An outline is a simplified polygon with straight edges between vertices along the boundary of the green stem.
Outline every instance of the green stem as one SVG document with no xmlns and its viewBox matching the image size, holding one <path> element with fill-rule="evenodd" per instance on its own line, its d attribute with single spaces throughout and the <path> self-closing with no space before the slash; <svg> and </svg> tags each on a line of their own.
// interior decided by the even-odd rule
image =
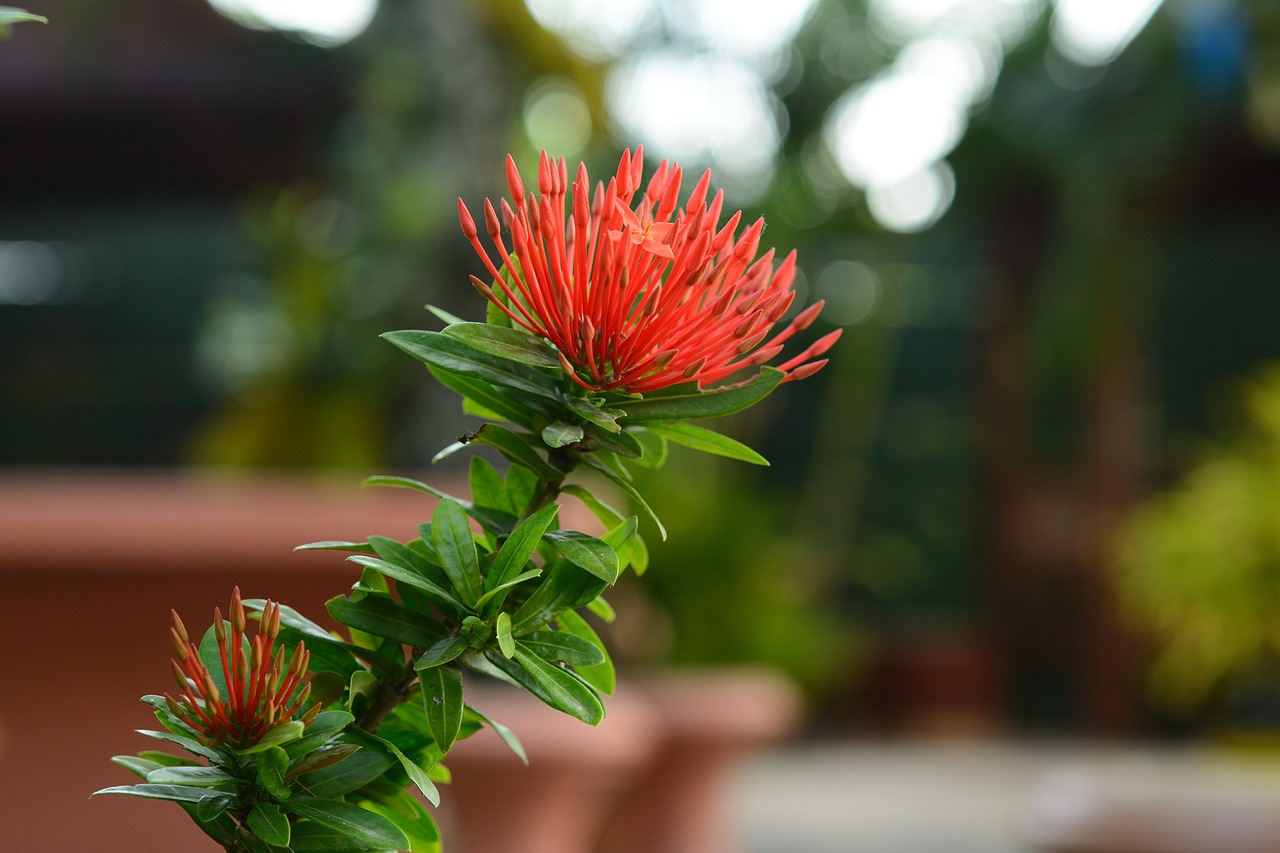
<svg viewBox="0 0 1280 853">
<path fill-rule="evenodd" d="M 407 700 L 412 686 L 417 677 L 412 661 L 406 664 L 403 679 L 386 679 L 382 681 L 372 703 L 362 716 L 358 724 L 360 728 L 372 734 L 376 734 L 381 722 L 400 704 Z"/>
</svg>

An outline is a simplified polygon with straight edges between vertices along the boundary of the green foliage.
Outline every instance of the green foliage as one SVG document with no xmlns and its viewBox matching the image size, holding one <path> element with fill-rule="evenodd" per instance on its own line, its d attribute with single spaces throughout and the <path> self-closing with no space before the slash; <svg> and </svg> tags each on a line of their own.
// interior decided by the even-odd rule
<svg viewBox="0 0 1280 853">
<path fill-rule="evenodd" d="M 11 7 L 0 6 L 0 39 L 7 38 L 11 32 L 11 26 L 16 23 L 30 22 L 48 23 L 47 18 L 30 13 L 22 9 Z"/>
<path fill-rule="evenodd" d="M 1204 708 L 1237 682 L 1280 660 L 1280 450 L 1280 366 L 1271 366 L 1244 385 L 1245 425 L 1204 454 L 1177 485 L 1141 504 L 1122 527 L 1117 544 L 1121 595 L 1133 618 L 1159 642 L 1150 675 L 1153 698 L 1166 709 L 1183 714 Z"/>
</svg>

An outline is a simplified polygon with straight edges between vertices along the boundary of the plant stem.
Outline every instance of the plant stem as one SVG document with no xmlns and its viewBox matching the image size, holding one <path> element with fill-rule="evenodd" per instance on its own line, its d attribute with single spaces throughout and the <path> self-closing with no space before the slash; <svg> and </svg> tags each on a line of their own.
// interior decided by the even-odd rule
<svg viewBox="0 0 1280 853">
<path fill-rule="evenodd" d="M 406 664 L 403 679 L 387 679 L 381 682 L 379 689 L 372 703 L 362 716 L 358 724 L 361 729 L 372 734 L 376 733 L 383 719 L 400 704 L 407 700 L 412 685 L 417 677 L 412 660 Z"/>
</svg>

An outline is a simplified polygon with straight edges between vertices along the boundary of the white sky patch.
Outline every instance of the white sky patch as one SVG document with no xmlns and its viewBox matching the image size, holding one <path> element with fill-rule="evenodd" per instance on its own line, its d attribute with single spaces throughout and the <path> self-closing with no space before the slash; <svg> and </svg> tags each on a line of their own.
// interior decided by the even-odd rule
<svg viewBox="0 0 1280 853">
<path fill-rule="evenodd" d="M 613 114 L 625 134 L 644 143 L 650 154 L 668 157 L 687 165 L 713 163 L 729 172 L 748 174 L 770 170 L 780 138 L 760 76 L 738 61 L 706 55 L 667 51 L 646 53 L 615 68 L 610 77 L 609 91 Z"/>
<path fill-rule="evenodd" d="M 1007 49 L 1026 36 L 1044 4 L 1044 0 L 868 0 L 870 19 L 885 35 L 903 42 L 928 34 L 948 32 L 993 38 Z"/>
<path fill-rule="evenodd" d="M 332 47 L 344 43 L 357 36 L 367 28 L 377 9 L 379 0 L 258 0 L 209 0 L 211 6 L 222 14 L 243 25 L 260 29 L 272 29 L 293 32 L 318 45 Z"/>
<path fill-rule="evenodd" d="M 852 91 L 833 107 L 826 126 L 828 145 L 839 167 L 851 183 L 863 188 L 900 181 L 925 169 L 948 153 L 961 138 L 967 125 L 966 104 L 957 99 L 951 82 L 932 75 L 892 71 L 867 85 Z"/>
<path fill-rule="evenodd" d="M 1161 4 L 1163 0 L 1057 0 L 1052 23 L 1052 37 L 1054 45 L 1064 57 L 1080 65 L 1099 66 L 1113 61 L 1141 31 Z"/>
<path fill-rule="evenodd" d="M 581 56 L 592 61 L 603 61 L 623 55 L 632 39 L 655 11 L 653 0 L 525 0 L 525 4 L 535 19 L 545 28 L 560 35 L 568 47 Z"/>
<path fill-rule="evenodd" d="M 936 222 L 949 208 L 954 198 L 955 185 L 953 172 L 945 162 L 937 162 L 931 166 L 899 180 L 870 186 L 866 194 L 868 208 L 877 221 L 886 228 L 901 233 L 912 233 L 924 230 Z"/>
</svg>

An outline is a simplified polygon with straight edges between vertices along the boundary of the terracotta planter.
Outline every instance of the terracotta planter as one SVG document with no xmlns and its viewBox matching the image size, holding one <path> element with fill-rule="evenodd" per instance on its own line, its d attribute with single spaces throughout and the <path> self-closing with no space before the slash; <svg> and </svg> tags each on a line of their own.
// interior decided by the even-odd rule
<svg viewBox="0 0 1280 853">
<path fill-rule="evenodd" d="M 530 762 L 526 767 L 491 730 L 487 729 L 456 745 L 446 760 L 455 781 L 441 789 L 449 849 L 469 853 L 498 853 L 503 850 L 524 853 L 592 853 L 601 825 L 620 796 L 633 785 L 639 772 L 648 765 L 661 736 L 657 715 L 645 698 L 625 689 L 606 699 L 607 717 L 596 729 L 552 709 L 527 694 L 497 683 L 480 687 L 468 683 L 468 701 L 495 720 L 514 730 L 526 749 Z"/>
<path fill-rule="evenodd" d="M 760 668 L 739 667 L 659 671 L 625 676 L 626 684 L 649 699 L 660 723 L 661 739 L 651 759 L 606 824 L 597 851 L 604 853 L 729 853 L 740 848 L 725 821 L 724 799 L 729 779 L 739 762 L 751 753 L 792 733 L 800 720 L 801 697 L 793 683 L 778 672 Z"/>
</svg>

